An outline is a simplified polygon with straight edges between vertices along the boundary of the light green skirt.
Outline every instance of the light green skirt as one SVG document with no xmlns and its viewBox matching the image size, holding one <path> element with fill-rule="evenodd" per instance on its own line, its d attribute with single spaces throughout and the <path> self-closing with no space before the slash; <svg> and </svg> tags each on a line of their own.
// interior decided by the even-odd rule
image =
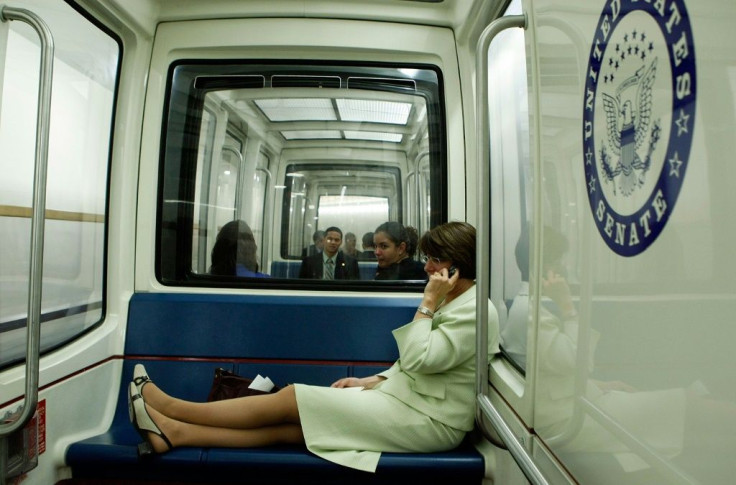
<svg viewBox="0 0 736 485">
<path fill-rule="evenodd" d="M 381 452 L 434 452 L 445 451 L 457 447 L 463 439 L 465 432 L 440 423 L 413 409 L 394 397 L 377 390 L 360 390 L 356 388 L 341 389 L 295 384 L 296 398 L 304 437 L 308 450 L 323 458 L 341 465 L 369 472 L 375 472 Z"/>
</svg>

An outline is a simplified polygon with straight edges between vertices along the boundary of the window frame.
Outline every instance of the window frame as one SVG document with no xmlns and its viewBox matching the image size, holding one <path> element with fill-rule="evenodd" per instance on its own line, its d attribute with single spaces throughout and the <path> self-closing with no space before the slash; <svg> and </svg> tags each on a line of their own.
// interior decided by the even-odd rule
<svg viewBox="0 0 736 485">
<path fill-rule="evenodd" d="M 77 20 L 87 22 L 89 26 L 105 36 L 115 45 L 117 57 L 111 83 L 112 95 L 110 100 L 109 127 L 109 137 L 104 162 L 99 163 L 104 166 L 105 174 L 102 197 L 104 197 L 102 214 L 91 214 L 86 212 L 59 210 L 57 217 L 49 217 L 49 212 L 55 212 L 47 206 L 46 225 L 58 223 L 78 223 L 82 225 L 80 232 L 89 231 L 83 225 L 102 223 L 101 234 L 101 248 L 99 260 L 95 259 L 95 264 L 99 263 L 99 269 L 91 276 L 100 281 L 100 300 L 63 307 L 54 304 L 48 309 L 48 303 L 43 300 L 40 318 L 41 338 L 39 355 L 43 356 L 55 351 L 83 337 L 101 326 L 107 317 L 107 308 L 109 236 L 110 193 L 112 174 L 112 159 L 115 142 L 114 136 L 117 117 L 117 109 L 123 60 L 125 55 L 124 44 L 120 35 L 72 1 L 64 1 L 65 6 L 78 16 Z M 23 331 L 24 339 L 27 316 L 0 323 L 0 337 L 15 332 Z M 20 356 L 11 355 L 7 360 L 0 360 L 0 371 L 16 365 L 25 360 L 25 348 Z M 80 326 L 79 320 L 73 320 L 78 316 L 98 311 L 100 315 L 90 322 L 82 321 Z M 66 331 L 59 332 L 58 325 L 66 327 L 70 322 L 75 329 L 69 336 Z M 65 21 L 58 18 L 48 22 L 53 35 L 55 31 L 55 23 Z M 53 57 L 55 63 L 62 59 L 58 47 Z M 45 11 L 39 12 L 32 8 L 42 19 L 49 20 Z M 52 263 L 47 256 L 45 265 Z M 100 215 L 104 216 L 102 221 L 96 220 Z M 24 29 L 28 27 L 19 24 L 19 28 Z M 52 87 L 56 85 L 59 81 L 54 80 Z M 52 111 L 52 124 L 54 119 Z"/>
<path fill-rule="evenodd" d="M 403 281 L 342 280 L 337 282 L 280 278 L 236 278 L 193 273 L 191 269 L 192 232 L 194 219 L 193 209 L 185 203 L 179 208 L 176 201 L 191 200 L 196 169 L 198 140 L 205 95 L 211 91 L 253 87 L 258 87 L 256 77 L 263 71 L 274 72 L 294 70 L 309 72 L 337 71 L 344 76 L 366 75 L 370 78 L 376 78 L 379 72 L 406 69 L 429 71 L 435 78 L 431 80 L 420 78 L 414 94 L 424 96 L 426 104 L 430 145 L 431 172 L 430 189 L 432 204 L 428 218 L 430 227 L 445 222 L 448 216 L 447 133 L 441 68 L 432 65 L 361 63 L 332 61 L 328 63 L 281 60 L 222 60 L 180 59 L 170 65 L 167 78 L 161 138 L 156 230 L 155 267 L 156 279 L 165 286 L 204 287 L 275 288 L 381 291 L 388 289 L 400 291 L 417 291 L 419 284 Z M 371 89 L 400 92 L 407 86 L 388 82 L 370 86 Z M 272 239 L 274 234 L 265 234 L 277 219 L 273 212 L 274 221 L 264 221 L 262 241 Z M 396 209 L 401 213 L 404 199 L 402 182 L 397 185 L 399 204 Z M 186 114 L 183 118 L 176 119 L 175 112 L 183 109 Z M 197 86 L 198 77 L 206 77 L 208 81 Z M 169 182 L 175 179 L 185 181 L 176 185 Z M 173 161 L 178 159 L 182 161 L 174 168 Z"/>
</svg>

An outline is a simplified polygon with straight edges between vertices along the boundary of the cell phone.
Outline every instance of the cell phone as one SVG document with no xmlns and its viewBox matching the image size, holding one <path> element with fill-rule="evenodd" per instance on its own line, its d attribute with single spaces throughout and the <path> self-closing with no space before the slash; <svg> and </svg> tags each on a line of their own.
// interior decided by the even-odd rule
<svg viewBox="0 0 736 485">
<path fill-rule="evenodd" d="M 448 272 L 448 276 L 451 277 L 454 275 L 457 270 L 457 267 L 454 265 L 453 265 L 449 268 Z"/>
</svg>

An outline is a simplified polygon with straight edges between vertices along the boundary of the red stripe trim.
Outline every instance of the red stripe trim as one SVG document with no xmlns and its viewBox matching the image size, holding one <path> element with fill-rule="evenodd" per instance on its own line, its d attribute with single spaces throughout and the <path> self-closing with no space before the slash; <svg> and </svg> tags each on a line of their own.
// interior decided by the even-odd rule
<svg viewBox="0 0 736 485">
<path fill-rule="evenodd" d="M 265 359 L 208 357 L 165 357 L 138 355 L 126 355 L 123 359 L 128 360 L 169 361 L 196 362 L 203 362 L 214 361 L 231 363 L 236 364 L 240 363 L 283 364 L 308 365 L 357 366 L 391 366 L 394 362 L 374 361 L 345 361 L 323 360 L 283 359 Z"/>
<path fill-rule="evenodd" d="M 391 366 L 393 362 L 372 361 L 367 362 L 312 360 L 282 359 L 265 359 L 231 358 L 212 357 L 208 358 L 202 357 L 165 357 L 149 356 L 127 355 L 123 356 L 117 355 L 112 356 L 93 364 L 84 367 L 66 376 L 51 382 L 39 388 L 39 393 L 72 378 L 87 372 L 95 368 L 115 360 L 136 360 L 159 361 L 202 362 L 214 361 L 235 364 L 260 364 L 283 364 L 306 365 L 351 366 L 361 367 L 372 366 Z M 23 400 L 24 394 L 14 399 L 0 404 L 0 408 L 12 405 Z"/>
<path fill-rule="evenodd" d="M 93 364 L 84 367 L 68 375 L 58 379 L 40 387 L 39 388 L 39 393 L 60 383 L 82 374 L 111 361 L 120 359 L 120 356 L 112 356 Z M 25 394 L 9 401 L 0 404 L 0 408 L 11 405 L 20 401 L 25 397 Z"/>
</svg>

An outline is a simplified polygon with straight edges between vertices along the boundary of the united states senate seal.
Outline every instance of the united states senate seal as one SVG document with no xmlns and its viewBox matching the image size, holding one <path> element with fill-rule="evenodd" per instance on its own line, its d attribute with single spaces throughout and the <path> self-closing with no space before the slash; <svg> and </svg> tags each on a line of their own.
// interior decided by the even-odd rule
<svg viewBox="0 0 736 485">
<path fill-rule="evenodd" d="M 586 75 L 583 105 L 583 159 L 586 187 L 593 217 L 601 236 L 611 250 L 622 256 L 636 256 L 653 244 L 665 227 L 674 208 L 686 174 L 693 136 L 696 105 L 696 69 L 694 40 L 684 0 L 607 0 L 599 19 L 591 46 Z"/>
</svg>

